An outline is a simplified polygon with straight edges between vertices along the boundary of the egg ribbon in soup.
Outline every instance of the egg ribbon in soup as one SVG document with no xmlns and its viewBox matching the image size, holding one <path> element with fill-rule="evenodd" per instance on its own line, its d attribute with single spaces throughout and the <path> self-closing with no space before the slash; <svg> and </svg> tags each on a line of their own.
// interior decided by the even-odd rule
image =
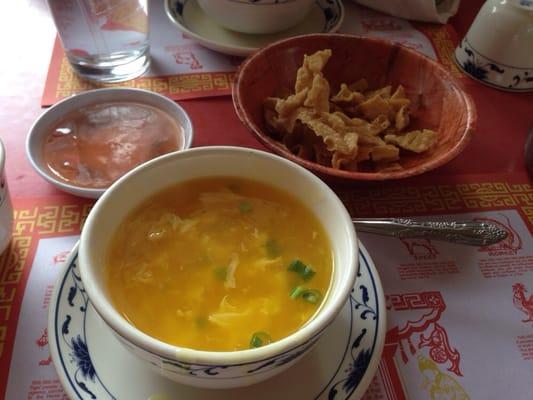
<svg viewBox="0 0 533 400">
<path fill-rule="evenodd" d="M 211 177 L 188 181 L 169 188 L 148 199 L 124 220 L 115 234 L 107 255 L 108 286 L 114 303 L 119 312 L 138 329 L 166 343 L 199 350 L 232 351 L 262 346 L 290 335 L 313 317 L 327 293 L 332 275 L 333 261 L 329 239 L 317 218 L 299 201 L 292 196 L 275 188 L 254 181 L 227 177 Z"/>
</svg>

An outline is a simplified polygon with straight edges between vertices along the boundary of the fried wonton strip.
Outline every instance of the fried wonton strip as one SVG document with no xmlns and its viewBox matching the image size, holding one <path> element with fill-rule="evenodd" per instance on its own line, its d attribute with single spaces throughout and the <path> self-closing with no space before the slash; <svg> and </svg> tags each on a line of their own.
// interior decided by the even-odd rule
<svg viewBox="0 0 533 400">
<path fill-rule="evenodd" d="M 370 126 L 369 133 L 375 135 L 379 134 L 384 131 L 390 126 L 390 122 L 387 116 L 383 114 L 379 114 L 371 123 Z"/>
<path fill-rule="evenodd" d="M 427 150 L 433 146 L 437 141 L 438 133 L 434 131 L 426 129 L 421 130 L 416 130 L 408 132 L 403 135 L 386 135 L 384 139 L 387 143 L 396 145 L 403 149 L 411 151 L 416 153 L 420 153 Z"/>
<path fill-rule="evenodd" d="M 347 121 L 340 113 L 330 113 L 324 112 L 320 114 L 320 119 L 326 123 L 330 127 L 341 132 L 346 132 L 354 130 L 350 123 L 349 124 L 350 120 L 348 118 L 348 124 Z"/>
<path fill-rule="evenodd" d="M 373 120 L 381 114 L 388 115 L 391 110 L 387 100 L 378 94 L 361 103 L 357 108 L 357 111 L 365 118 L 369 120 Z"/>
<path fill-rule="evenodd" d="M 363 119 L 357 118 L 352 118 L 346 115 L 345 113 L 341 112 L 333 112 L 332 114 L 338 118 L 342 119 L 343 122 L 345 126 L 352 127 L 365 127 L 370 124 L 369 123 Z"/>
<path fill-rule="evenodd" d="M 357 153 L 357 148 L 359 139 L 359 135 L 350 127 L 345 125 L 343 119 L 336 115 L 324 112 L 319 114 L 313 114 L 305 109 L 298 109 L 298 120 L 307 126 L 316 136 L 321 138 L 326 145 L 327 150 L 332 152 L 339 151 L 345 154 L 351 155 L 352 159 Z"/>
<path fill-rule="evenodd" d="M 282 126 L 286 132 L 292 132 L 295 123 L 297 118 L 297 110 L 302 106 L 308 91 L 308 88 L 296 94 L 290 96 L 286 99 L 278 99 L 276 104 L 275 109 L 278 114 L 278 119 L 277 124 Z"/>
<path fill-rule="evenodd" d="M 311 55 L 305 55 L 304 58 L 303 65 L 298 69 L 297 74 L 295 86 L 295 94 L 305 89 L 310 87 L 316 74 L 320 73 L 331 56 L 332 52 L 330 49 L 324 49 L 326 50 L 318 51 Z"/>
<path fill-rule="evenodd" d="M 354 132 L 341 132 L 333 128 L 328 124 L 328 120 L 323 120 L 317 117 L 315 117 L 306 113 L 299 114 L 299 120 L 313 131 L 317 136 L 321 137 L 327 149 L 332 152 L 339 151 L 345 154 L 351 154 L 355 156 L 357 152 L 358 140 L 358 135 Z"/>
<path fill-rule="evenodd" d="M 339 129 L 343 129 L 345 131 L 354 131 L 361 135 L 370 135 L 375 136 L 379 134 L 388 128 L 390 124 L 387 117 L 383 115 L 380 115 L 370 123 L 363 119 L 357 118 L 350 118 L 345 114 L 341 112 L 335 112 L 331 114 L 337 118 L 337 119 L 341 119 L 345 127 L 339 127 Z"/>
<path fill-rule="evenodd" d="M 292 95 L 285 99 L 277 99 L 275 107 L 276 112 L 278 113 L 280 118 L 285 118 L 289 116 L 298 108 L 302 106 L 306 98 L 309 89 L 308 88 Z"/>
<path fill-rule="evenodd" d="M 371 99 L 375 97 L 375 96 L 379 96 L 383 99 L 388 100 L 391 96 L 391 87 L 390 85 L 371 91 L 365 93 L 365 98 L 367 99 Z"/>
<path fill-rule="evenodd" d="M 360 134 L 359 137 L 359 145 L 374 146 L 383 146 L 387 144 L 378 136 L 376 136 L 369 134 Z"/>
<path fill-rule="evenodd" d="M 306 65 L 309 70 L 314 74 L 320 73 L 323 69 L 327 63 L 332 54 L 332 49 L 324 49 L 316 52 L 310 56 L 306 56 L 306 60 L 304 61 L 304 65 Z"/>
<path fill-rule="evenodd" d="M 329 127 L 320 120 L 313 120 L 305 123 L 314 130 L 321 138 L 329 151 L 340 151 L 346 154 L 351 154 L 355 155 L 357 152 L 357 135 L 354 133 L 342 135 Z"/>
<path fill-rule="evenodd" d="M 398 111 L 403 107 L 408 107 L 410 104 L 410 100 L 406 97 L 405 92 L 405 91 L 402 85 L 399 85 L 396 90 L 392 95 L 389 100 L 389 104 L 394 111 Z"/>
<path fill-rule="evenodd" d="M 342 83 L 338 93 L 331 98 L 332 102 L 341 104 L 346 105 L 357 105 L 365 100 L 365 96 L 359 92 L 350 90 L 346 84 Z"/>
<path fill-rule="evenodd" d="M 304 106 L 312 108 L 318 112 L 329 112 L 329 101 L 330 89 L 328 81 L 320 74 L 314 76 L 311 87 L 308 92 L 306 98 L 304 102 Z"/>
<path fill-rule="evenodd" d="M 395 126 L 398 131 L 402 131 L 406 128 L 410 121 L 407 105 L 403 105 L 396 114 L 395 119 Z"/>
<path fill-rule="evenodd" d="M 394 161 L 399 160 L 399 151 L 398 147 L 388 144 L 387 145 L 374 147 L 371 152 L 371 156 L 372 160 L 376 162 L 381 161 Z"/>
<path fill-rule="evenodd" d="M 404 87 L 402 85 L 398 85 L 394 93 L 392 94 L 391 99 L 392 100 L 397 99 L 401 99 L 406 98 L 405 91 Z"/>
<path fill-rule="evenodd" d="M 362 78 L 348 85 L 348 88 L 352 91 L 363 92 L 367 90 L 368 88 L 368 81 L 367 83 L 366 79 Z"/>
<path fill-rule="evenodd" d="M 348 155 L 337 151 L 335 152 L 334 152 L 331 160 L 331 164 L 333 168 L 340 169 L 345 169 L 345 166 L 349 165 L 353 160 L 353 159 L 352 155 Z"/>
<path fill-rule="evenodd" d="M 345 159 L 347 160 L 342 160 L 342 162 L 340 162 L 340 168 L 344 170 L 351 171 L 357 171 L 359 170 L 358 165 L 358 161 L 355 159 L 350 159 L 352 160 Z"/>
</svg>

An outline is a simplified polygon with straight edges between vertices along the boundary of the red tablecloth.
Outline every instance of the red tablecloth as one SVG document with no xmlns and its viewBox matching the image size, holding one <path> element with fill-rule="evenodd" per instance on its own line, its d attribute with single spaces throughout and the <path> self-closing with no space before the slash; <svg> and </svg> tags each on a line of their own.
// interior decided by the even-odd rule
<svg viewBox="0 0 533 400">
<path fill-rule="evenodd" d="M 55 35 L 55 28 L 43 1 L 8 2 L 0 18 L 0 27 L 4 38 L 2 46 L 3 57 L 0 66 L 0 135 L 7 149 L 7 180 L 16 210 L 15 235 L 10 250 L 0 258 L 0 398 L 4 392 L 7 383 L 20 309 L 32 260 L 39 238 L 78 233 L 92 203 L 85 199 L 79 199 L 62 193 L 46 182 L 33 171 L 25 155 L 25 139 L 31 124 L 42 111 L 40 102 Z M 531 233 L 533 225 L 533 192 L 530 179 L 525 171 L 523 148 L 527 131 L 533 124 L 533 93 L 512 93 L 495 90 L 464 77 L 462 81 L 476 103 L 478 115 L 477 129 L 472 141 L 460 156 L 445 166 L 421 176 L 402 181 L 379 183 L 352 183 L 336 186 L 336 190 L 354 215 L 379 216 L 444 214 L 512 209 L 518 212 Z M 231 97 L 225 96 L 179 102 L 189 114 L 195 127 L 195 138 L 193 146 L 233 145 L 263 148 L 243 127 L 234 112 Z M 462 1 L 459 12 L 450 22 L 460 38 L 465 34 L 483 1 Z"/>
</svg>

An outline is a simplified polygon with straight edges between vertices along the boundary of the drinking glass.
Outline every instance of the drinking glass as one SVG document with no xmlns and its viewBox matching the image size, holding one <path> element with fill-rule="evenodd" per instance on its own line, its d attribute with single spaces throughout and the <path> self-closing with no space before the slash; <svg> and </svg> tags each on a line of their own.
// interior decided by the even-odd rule
<svg viewBox="0 0 533 400">
<path fill-rule="evenodd" d="M 48 4 L 52 14 L 61 41 L 67 57 L 75 72 L 85 79 L 103 82 L 120 82 L 134 78 L 145 72 L 150 63 L 148 33 L 148 19 L 147 0 L 48 0 Z"/>
</svg>

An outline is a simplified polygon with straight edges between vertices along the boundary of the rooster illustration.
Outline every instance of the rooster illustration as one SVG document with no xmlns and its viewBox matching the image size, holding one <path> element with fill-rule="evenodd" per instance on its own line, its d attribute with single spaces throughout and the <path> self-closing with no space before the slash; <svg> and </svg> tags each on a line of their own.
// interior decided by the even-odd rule
<svg viewBox="0 0 533 400">
<path fill-rule="evenodd" d="M 528 318 L 521 322 L 529 322 L 533 321 L 533 294 L 527 300 L 526 295 L 527 290 L 524 284 L 520 283 L 516 283 L 512 286 L 513 292 L 513 303 L 518 309 L 526 314 Z"/>
</svg>

